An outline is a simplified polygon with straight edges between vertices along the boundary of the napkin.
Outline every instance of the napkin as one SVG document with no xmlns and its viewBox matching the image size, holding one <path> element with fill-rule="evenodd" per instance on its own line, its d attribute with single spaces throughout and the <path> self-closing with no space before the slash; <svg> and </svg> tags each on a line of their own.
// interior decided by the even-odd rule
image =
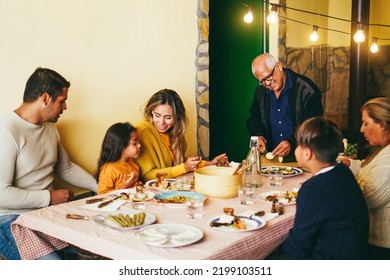
<svg viewBox="0 0 390 280">
<path fill-rule="evenodd" d="M 86 204 L 81 207 L 89 210 L 104 211 L 112 212 L 115 211 L 125 203 L 126 203 L 126 200 L 120 200 L 120 199 L 112 202 L 108 205 L 105 206 L 101 208 L 98 208 L 98 205 L 104 201 L 96 202 L 98 203 Z M 104 200 L 106 201 L 108 200 Z"/>
<path fill-rule="evenodd" d="M 231 223 L 234 219 L 234 217 L 229 215 L 223 215 L 219 217 L 218 222 L 221 223 Z"/>
<path fill-rule="evenodd" d="M 276 213 L 265 213 L 265 215 L 260 217 L 261 218 L 266 222 L 272 219 L 277 217 L 280 214 Z M 239 216 L 249 217 L 253 214 L 257 212 L 258 211 L 252 210 L 247 210 L 247 211 L 240 213 Z M 255 218 L 258 216 L 252 216 Z"/>
</svg>

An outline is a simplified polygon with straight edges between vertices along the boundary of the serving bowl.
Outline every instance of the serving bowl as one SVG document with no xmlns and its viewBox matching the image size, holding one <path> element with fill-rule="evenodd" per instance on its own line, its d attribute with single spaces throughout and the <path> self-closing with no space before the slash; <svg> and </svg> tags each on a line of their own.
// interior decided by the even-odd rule
<svg viewBox="0 0 390 280">
<path fill-rule="evenodd" d="M 238 187 L 242 182 L 242 174 L 232 175 L 235 169 L 236 168 L 226 167 L 208 166 L 210 167 L 205 167 L 195 170 L 195 183 L 194 190 L 199 193 L 203 194 L 210 197 L 221 198 L 230 198 L 238 196 Z"/>
</svg>

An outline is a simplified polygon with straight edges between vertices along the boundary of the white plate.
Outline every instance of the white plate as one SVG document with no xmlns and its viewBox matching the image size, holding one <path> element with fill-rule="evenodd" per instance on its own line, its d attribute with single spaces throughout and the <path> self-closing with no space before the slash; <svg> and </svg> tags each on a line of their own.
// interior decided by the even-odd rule
<svg viewBox="0 0 390 280">
<path fill-rule="evenodd" d="M 176 247 L 185 246 L 196 242 L 203 238 L 203 232 L 196 228 L 191 226 L 179 224 L 156 224 L 141 228 L 135 235 L 137 239 L 148 245 L 160 247 Z"/>
<path fill-rule="evenodd" d="M 234 228 L 232 225 L 226 226 L 213 227 L 209 226 L 212 228 L 216 230 L 228 232 L 235 232 L 237 233 L 242 232 L 246 232 L 256 230 L 261 228 L 265 226 L 266 222 L 266 221 L 259 217 L 245 218 L 247 217 L 240 217 L 241 220 L 244 221 L 245 225 L 246 225 L 246 229 L 242 230 Z M 212 222 L 218 222 L 221 218 L 223 216 L 219 216 L 210 220 L 209 224 Z"/>
<path fill-rule="evenodd" d="M 265 193 L 260 193 L 257 197 L 260 201 L 272 204 L 272 201 L 267 200 L 267 196 L 273 196 L 273 195 L 277 196 L 278 200 L 278 202 L 282 203 L 285 205 L 291 205 L 296 203 L 296 197 L 290 201 L 283 195 L 285 195 L 287 191 L 273 190 L 272 191 L 264 192 Z M 293 191 L 292 193 L 297 193 L 297 191 Z M 289 192 L 291 192 L 290 190 Z"/>
<path fill-rule="evenodd" d="M 112 192 L 112 194 L 120 195 L 120 194 L 124 192 L 128 194 L 129 196 L 136 193 L 136 190 L 134 186 L 133 188 L 127 189 L 117 190 Z M 154 193 L 150 191 L 146 191 L 146 201 L 152 200 L 154 197 Z M 129 201 L 131 201 L 130 198 Z"/>
<path fill-rule="evenodd" d="M 101 214 L 94 217 L 94 221 L 99 224 L 115 229 L 120 230 L 132 230 L 140 228 L 152 224 L 156 221 L 156 217 L 152 214 L 137 210 L 133 209 L 129 209 L 131 210 L 121 211 L 117 211 L 109 213 Z M 135 214 L 140 212 L 144 212 L 146 214 L 144 223 L 141 225 L 133 227 L 121 227 L 117 224 L 108 219 L 109 214 L 110 215 L 116 215 L 120 214 L 120 213 L 124 215 L 128 214 L 131 217 Z"/>
<path fill-rule="evenodd" d="M 304 172 L 300 169 L 295 167 L 281 166 L 263 166 L 261 167 L 262 173 L 262 175 L 266 176 L 270 176 L 271 174 L 268 173 L 269 170 L 278 169 L 290 169 L 291 167 L 292 174 L 283 174 L 283 177 L 286 178 L 296 176 L 301 174 Z"/>
<path fill-rule="evenodd" d="M 144 186 L 147 188 L 164 192 L 167 191 L 190 191 L 191 187 L 191 186 L 178 189 L 175 184 L 177 180 L 173 179 L 165 179 L 163 180 L 167 182 L 171 185 L 170 186 L 169 188 L 155 187 L 156 180 L 150 180 L 146 182 Z"/>
<path fill-rule="evenodd" d="M 175 196 L 180 195 L 184 196 L 186 199 L 186 201 L 191 200 L 205 200 L 206 196 L 202 194 L 195 192 L 191 192 L 185 191 L 187 192 L 179 191 L 168 191 L 170 192 L 165 192 L 158 194 L 157 193 L 154 197 L 156 200 L 161 199 L 170 199 Z M 170 203 L 158 202 L 160 203 L 167 207 L 187 207 L 186 203 Z"/>
</svg>

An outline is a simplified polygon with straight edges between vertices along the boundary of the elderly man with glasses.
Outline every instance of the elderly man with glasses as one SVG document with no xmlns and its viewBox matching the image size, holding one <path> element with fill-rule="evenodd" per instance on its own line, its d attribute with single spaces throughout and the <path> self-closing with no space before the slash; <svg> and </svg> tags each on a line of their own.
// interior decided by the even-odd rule
<svg viewBox="0 0 390 280">
<path fill-rule="evenodd" d="M 258 81 L 250 111 L 250 115 L 247 121 L 247 128 L 251 136 L 259 136 L 258 147 L 261 152 L 270 151 L 274 156 L 294 158 L 294 150 L 296 145 L 295 138 L 295 131 L 299 125 L 307 119 L 311 117 L 323 115 L 322 98 L 320 90 L 312 80 L 287 68 L 283 68 L 282 63 L 278 61 L 271 54 L 265 53 L 256 57 L 252 63 L 252 72 Z"/>
</svg>

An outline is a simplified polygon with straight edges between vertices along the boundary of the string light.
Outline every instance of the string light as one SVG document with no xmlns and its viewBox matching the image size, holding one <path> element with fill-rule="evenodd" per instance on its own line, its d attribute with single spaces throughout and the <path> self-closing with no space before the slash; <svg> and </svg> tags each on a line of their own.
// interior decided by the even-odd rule
<svg viewBox="0 0 390 280">
<path fill-rule="evenodd" d="M 358 23 L 357 30 L 353 37 L 354 41 L 359 44 L 365 41 L 365 35 L 363 29 L 363 27 L 361 23 Z"/>
<path fill-rule="evenodd" d="M 250 5 L 248 8 L 248 12 L 245 14 L 244 18 L 244 22 L 248 24 L 252 22 L 253 20 L 253 9 Z"/>
<path fill-rule="evenodd" d="M 311 42 L 315 42 L 318 41 L 319 36 L 318 35 L 318 26 L 314 25 L 313 27 L 313 31 L 309 37 L 309 38 Z"/>
<path fill-rule="evenodd" d="M 302 10 L 291 7 L 288 7 L 284 5 L 273 3 L 268 3 L 269 2 L 264 0 L 260 2 L 268 4 L 270 9 L 270 13 L 267 17 L 267 22 L 270 24 L 274 24 L 278 22 L 279 17 L 287 20 L 310 26 L 312 25 L 313 31 L 309 37 L 310 41 L 315 42 L 318 40 L 318 30 L 319 28 L 330 31 L 351 35 L 351 33 L 325 27 L 321 26 L 314 25 L 297 20 L 278 15 L 278 8 L 290 9 L 296 11 L 313 15 L 320 16 L 333 19 L 357 24 L 357 30 L 353 37 L 354 41 L 359 44 L 365 41 L 365 36 L 363 28 L 363 24 L 366 26 L 371 26 L 390 27 L 390 25 L 380 24 L 375 23 L 371 24 L 368 23 L 354 22 L 348 19 L 345 19 L 323 14 Z M 253 20 L 253 15 L 254 9 L 250 6 L 240 3 L 242 5 L 248 7 L 248 11 L 243 20 L 247 23 L 251 23 Z M 373 38 L 373 42 L 370 48 L 371 52 L 380 50 L 377 44 L 377 40 L 390 40 L 385 38 L 379 38 L 375 37 L 377 38 Z M 265 13 L 264 9 L 262 7 L 260 10 Z"/>
<path fill-rule="evenodd" d="M 277 13 L 278 9 L 278 5 L 276 4 L 270 3 L 271 7 L 271 9 L 270 13 L 267 17 L 267 21 L 270 25 L 275 24 L 278 22 L 278 15 Z"/>
<path fill-rule="evenodd" d="M 371 44 L 370 49 L 371 53 L 377 53 L 379 50 L 379 48 L 377 44 L 377 38 L 374 37 L 373 39 L 372 46 Z"/>
</svg>

